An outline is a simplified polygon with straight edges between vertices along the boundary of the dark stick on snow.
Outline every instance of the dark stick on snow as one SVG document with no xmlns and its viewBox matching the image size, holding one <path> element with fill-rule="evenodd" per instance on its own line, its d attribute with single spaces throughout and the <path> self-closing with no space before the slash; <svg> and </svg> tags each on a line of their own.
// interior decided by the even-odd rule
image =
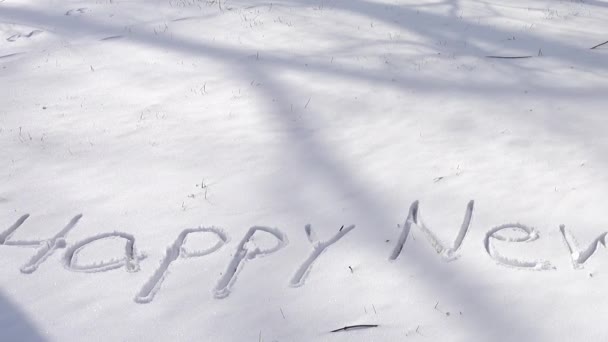
<svg viewBox="0 0 608 342">
<path fill-rule="evenodd" d="M 602 46 L 606 44 L 608 44 L 608 41 L 606 41 L 604 42 L 599 44 L 595 46 L 590 48 L 590 49 L 594 49 L 598 47 Z"/>
<path fill-rule="evenodd" d="M 490 55 L 485 57 L 487 58 L 504 59 L 518 59 L 531 58 L 534 56 L 500 56 Z"/>
<path fill-rule="evenodd" d="M 374 328 L 380 326 L 376 324 L 362 324 L 360 325 L 356 325 L 346 326 L 342 328 L 336 329 L 331 331 L 332 333 L 335 332 L 351 330 L 358 329 Z"/>
</svg>

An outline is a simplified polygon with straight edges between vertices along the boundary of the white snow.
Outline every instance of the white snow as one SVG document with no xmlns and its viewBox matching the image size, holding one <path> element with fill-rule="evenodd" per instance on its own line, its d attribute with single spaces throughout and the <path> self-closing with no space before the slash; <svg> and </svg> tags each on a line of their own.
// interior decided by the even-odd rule
<svg viewBox="0 0 608 342">
<path fill-rule="evenodd" d="M 0 273 L 0 341 L 523 341 L 600 341 L 606 339 L 608 271 L 605 244 L 608 192 L 608 44 L 592 48 L 608 40 L 608 3 L 604 0 L 313 0 L 95 0 L 0 0 Z M 359 324 L 379 325 L 360 329 L 332 330 Z M 418 200 L 415 216 L 407 211 Z"/>
</svg>

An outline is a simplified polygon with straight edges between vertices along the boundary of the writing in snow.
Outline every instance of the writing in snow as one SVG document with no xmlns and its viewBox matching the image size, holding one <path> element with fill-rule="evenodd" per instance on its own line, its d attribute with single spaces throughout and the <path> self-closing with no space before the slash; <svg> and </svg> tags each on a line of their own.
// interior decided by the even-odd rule
<svg viewBox="0 0 608 342">
<path fill-rule="evenodd" d="M 66 226 L 52 237 L 45 240 L 12 240 L 11 236 L 28 220 L 29 214 L 21 216 L 12 226 L 0 233 L 0 245 L 36 248 L 35 253 L 19 270 L 25 274 L 34 273 L 57 249 L 66 249 L 61 261 L 67 270 L 75 272 L 103 272 L 124 267 L 129 272 L 139 272 L 139 262 L 146 258 L 146 254 L 136 251 L 134 235 L 118 231 L 101 233 L 68 245 L 66 239 L 68 234 L 77 224 L 83 215 L 79 214 L 70 220 Z M 158 292 L 171 264 L 179 259 L 185 259 L 201 257 L 214 253 L 228 243 L 228 235 L 223 229 L 215 227 L 200 227 L 183 230 L 172 244 L 167 247 L 165 254 L 158 267 L 133 298 L 136 303 L 150 303 Z M 213 290 L 215 298 L 228 297 L 236 281 L 236 274 L 245 267 L 246 263 L 258 257 L 272 254 L 285 247 L 289 243 L 286 236 L 280 229 L 261 226 L 252 226 L 237 245 L 236 250 Z M 437 253 L 446 261 L 454 260 L 468 232 L 473 214 L 474 201 L 468 202 L 462 224 L 451 246 L 445 246 L 419 218 L 418 212 L 419 204 L 416 200 L 411 205 L 406 219 L 388 260 L 394 260 L 398 258 L 407 240 L 412 226 L 416 226 L 425 236 Z M 534 241 L 540 237 L 533 228 L 517 223 L 510 223 L 493 227 L 486 232 L 483 243 L 486 253 L 499 264 L 518 268 L 542 270 L 555 269 L 549 261 L 522 260 L 502 255 L 492 243 L 493 240 L 517 243 Z M 315 233 L 310 225 L 305 225 L 305 235 L 311 245 L 312 250 L 295 271 L 288 284 L 293 287 L 302 286 L 310 272 L 311 267 L 323 252 L 341 239 L 354 229 L 355 225 L 343 226 L 330 238 L 324 241 L 318 240 Z M 78 263 L 78 255 L 92 243 L 104 239 L 124 239 L 124 254 L 120 257 L 89 264 Z M 595 252 L 599 244 L 605 245 L 607 232 L 602 233 L 585 250 L 580 250 L 573 235 L 562 224 L 559 228 L 570 254 L 574 268 L 582 268 L 584 264 Z M 184 247 L 187 238 L 193 234 L 207 234 L 216 239 L 216 243 L 207 249 L 199 250 L 189 250 Z M 268 249 L 252 248 L 250 242 L 256 234 L 268 234 L 274 241 L 274 245 Z M 517 237 L 508 237 L 500 233 L 506 230 L 518 232 Z"/>
</svg>

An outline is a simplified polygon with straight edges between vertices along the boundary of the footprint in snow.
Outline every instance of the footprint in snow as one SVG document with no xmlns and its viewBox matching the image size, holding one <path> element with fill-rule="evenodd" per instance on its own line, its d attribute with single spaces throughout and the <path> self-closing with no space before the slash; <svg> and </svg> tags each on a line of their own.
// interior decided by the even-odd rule
<svg viewBox="0 0 608 342">
<path fill-rule="evenodd" d="M 7 38 L 7 41 L 11 42 L 15 42 L 17 39 L 22 38 L 29 38 L 44 32 L 41 30 L 34 30 L 27 34 L 17 34 L 10 36 L 12 37 Z"/>
<path fill-rule="evenodd" d="M 87 10 L 87 8 L 79 8 L 77 9 L 72 9 L 68 10 L 65 14 L 67 16 L 79 15 L 85 13 Z"/>
</svg>

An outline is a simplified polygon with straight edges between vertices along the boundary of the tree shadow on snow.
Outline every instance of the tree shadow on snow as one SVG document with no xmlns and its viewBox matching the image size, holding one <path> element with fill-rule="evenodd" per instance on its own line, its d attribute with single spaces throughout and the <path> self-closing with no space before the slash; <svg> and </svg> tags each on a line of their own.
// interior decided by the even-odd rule
<svg viewBox="0 0 608 342">
<path fill-rule="evenodd" d="M 13 303 L 6 297 L 0 293 L 0 340 L 5 341 L 41 342 L 46 340 L 38 333 L 38 330 L 23 312 Z"/>
</svg>

